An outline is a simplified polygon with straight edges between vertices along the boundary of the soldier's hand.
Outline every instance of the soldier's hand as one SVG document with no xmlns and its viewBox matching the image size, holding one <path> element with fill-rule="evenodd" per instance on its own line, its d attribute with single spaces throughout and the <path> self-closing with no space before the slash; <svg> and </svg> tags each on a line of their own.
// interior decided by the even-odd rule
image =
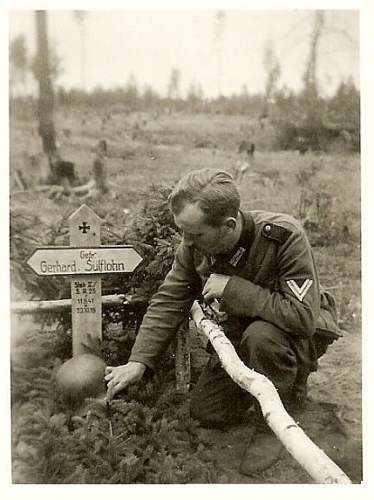
<svg viewBox="0 0 374 500">
<path fill-rule="evenodd" d="M 222 296 L 227 283 L 231 276 L 220 274 L 216 274 L 214 273 L 210 275 L 204 287 L 202 293 L 204 300 L 208 303 L 215 299 L 220 299 Z"/>
<path fill-rule="evenodd" d="M 110 401 L 117 393 L 125 388 L 129 385 L 138 381 L 142 378 L 146 368 L 144 364 L 137 362 L 128 362 L 127 364 L 115 367 L 108 366 L 105 371 L 105 376 L 104 378 L 107 383 L 107 400 Z"/>
</svg>

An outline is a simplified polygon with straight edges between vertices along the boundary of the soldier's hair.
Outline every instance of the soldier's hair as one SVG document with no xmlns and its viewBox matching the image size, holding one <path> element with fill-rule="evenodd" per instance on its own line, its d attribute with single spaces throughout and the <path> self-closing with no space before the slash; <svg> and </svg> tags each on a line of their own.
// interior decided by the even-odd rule
<svg viewBox="0 0 374 500">
<path fill-rule="evenodd" d="M 190 172 L 181 178 L 169 196 L 169 206 L 174 215 L 178 215 L 187 204 L 192 204 L 197 203 L 199 207 L 206 216 L 205 222 L 212 226 L 219 226 L 226 217 L 237 217 L 240 204 L 240 195 L 231 175 L 225 171 L 207 168 Z"/>
</svg>

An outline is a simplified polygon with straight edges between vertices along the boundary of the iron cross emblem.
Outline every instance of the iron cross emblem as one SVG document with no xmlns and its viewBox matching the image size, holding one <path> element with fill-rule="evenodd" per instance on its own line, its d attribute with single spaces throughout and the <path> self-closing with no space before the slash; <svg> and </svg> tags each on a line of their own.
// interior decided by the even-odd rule
<svg viewBox="0 0 374 500">
<path fill-rule="evenodd" d="M 88 223 L 84 221 L 78 228 L 81 232 L 85 234 L 90 230 L 90 226 L 86 224 Z"/>
</svg>

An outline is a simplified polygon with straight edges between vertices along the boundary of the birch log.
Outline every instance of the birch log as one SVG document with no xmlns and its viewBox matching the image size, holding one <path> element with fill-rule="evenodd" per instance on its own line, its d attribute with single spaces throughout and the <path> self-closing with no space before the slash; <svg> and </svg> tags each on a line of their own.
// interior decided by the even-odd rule
<svg viewBox="0 0 374 500">
<path fill-rule="evenodd" d="M 274 386 L 266 377 L 247 367 L 239 358 L 233 346 L 220 327 L 206 317 L 198 303 L 194 302 L 191 311 L 192 318 L 199 329 L 207 336 L 218 355 L 223 367 L 232 379 L 241 387 L 252 394 L 259 402 L 265 421 L 280 440 L 287 450 L 300 464 L 316 483 L 338 484 L 351 484 L 350 480 L 346 475 L 303 431 L 286 411 Z"/>
</svg>

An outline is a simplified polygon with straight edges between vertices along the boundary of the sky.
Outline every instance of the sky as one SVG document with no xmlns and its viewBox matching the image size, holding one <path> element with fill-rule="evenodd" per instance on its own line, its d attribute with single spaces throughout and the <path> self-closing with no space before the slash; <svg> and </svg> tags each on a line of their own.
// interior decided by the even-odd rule
<svg viewBox="0 0 374 500">
<path fill-rule="evenodd" d="M 53 10 L 48 11 L 48 23 L 50 42 L 62 60 L 63 71 L 57 83 L 67 88 L 73 87 L 91 89 L 97 86 L 107 88 L 125 85 L 132 73 L 141 89 L 150 84 L 161 96 L 166 94 L 172 67 L 177 67 L 181 72 L 180 89 L 184 96 L 191 84 L 201 85 L 206 98 L 221 94 L 240 93 L 245 84 L 249 93 L 263 92 L 265 86 L 266 74 L 263 63 L 265 45 L 271 41 L 281 66 L 280 88 L 285 85 L 296 91 L 302 87 L 302 76 L 308 56 L 315 12 L 311 10 L 225 10 L 220 31 L 217 22 L 217 9 L 187 11 L 155 10 L 136 11 L 130 10 L 88 11 L 83 27 L 85 40 L 82 44 L 82 30 L 72 10 L 59 11 Z M 359 87 L 359 13 L 353 10 L 325 10 L 325 24 L 318 53 L 317 73 L 322 95 L 331 95 L 342 80 L 352 77 Z M 35 23 L 33 11 L 17 10 L 9 13 L 9 39 L 21 34 L 26 36 L 30 54 L 35 52 Z"/>
</svg>

